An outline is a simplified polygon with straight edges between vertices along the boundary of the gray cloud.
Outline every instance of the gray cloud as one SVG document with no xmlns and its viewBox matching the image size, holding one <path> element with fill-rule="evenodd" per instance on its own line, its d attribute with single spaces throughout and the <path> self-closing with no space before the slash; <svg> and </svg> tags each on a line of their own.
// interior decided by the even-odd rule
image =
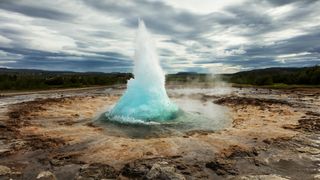
<svg viewBox="0 0 320 180">
<path fill-rule="evenodd" d="M 299 2 L 297 3 L 300 3 L 307 4 L 316 2 L 318 0 L 264 0 L 264 1 L 269 3 L 275 6 L 280 6 L 290 4 Z"/>
<path fill-rule="evenodd" d="M 7 0 L 2 0 L 0 3 L 0 8 L 5 10 L 20 13 L 29 16 L 39 18 L 44 18 L 54 20 L 62 20 L 71 19 L 75 17 L 73 15 L 69 13 L 56 10 L 52 9 L 49 7 L 41 6 L 37 7 L 37 6 L 28 5 L 28 3 L 24 3 L 24 2 L 19 0 L 15 1 Z M 40 3 L 36 3 L 39 5 L 40 5 Z"/>
<path fill-rule="evenodd" d="M 149 29 L 157 33 L 180 37 L 185 36 L 192 38 L 191 34 L 192 35 L 196 35 L 206 24 L 201 23 L 201 21 L 204 21 L 206 16 L 198 15 L 189 12 L 176 9 L 168 5 L 163 2 L 157 1 L 138 0 L 129 2 L 127 1 L 119 1 L 115 0 L 109 1 L 90 0 L 88 1 L 82 1 L 91 7 L 95 8 L 101 12 L 112 16 L 119 17 L 124 19 L 123 23 L 127 26 L 131 28 L 136 28 L 139 18 L 143 19 L 147 25 Z"/>
<path fill-rule="evenodd" d="M 134 33 L 137 26 L 138 18 L 142 18 L 155 37 L 159 50 L 160 59 L 164 68 L 169 72 L 189 70 L 198 71 L 210 71 L 210 68 L 222 67 L 240 70 L 254 68 L 262 68 L 276 66 L 303 66 L 320 64 L 320 36 L 319 32 L 320 26 L 319 16 L 320 2 L 313 0 L 302 0 L 292 1 L 282 0 L 246 1 L 240 4 L 229 5 L 224 7 L 220 10 L 209 13 L 199 13 L 191 11 L 184 7 L 184 3 L 179 7 L 170 5 L 170 1 L 138 0 L 133 1 L 113 0 L 104 1 L 92 0 L 79 1 L 71 0 L 64 3 L 56 1 L 44 1 L 40 3 L 31 0 L 19 1 L 0 1 L 0 61 L 4 61 L 0 65 L 15 68 L 34 68 L 62 70 L 95 71 L 128 71 L 132 68 L 133 45 Z"/>
</svg>

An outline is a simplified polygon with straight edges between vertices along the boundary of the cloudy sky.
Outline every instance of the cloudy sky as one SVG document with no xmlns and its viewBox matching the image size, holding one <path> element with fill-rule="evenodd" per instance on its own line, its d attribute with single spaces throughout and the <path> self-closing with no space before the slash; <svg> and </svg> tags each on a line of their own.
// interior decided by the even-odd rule
<svg viewBox="0 0 320 180">
<path fill-rule="evenodd" d="M 0 67 L 54 70 L 117 72 L 124 72 L 131 71 L 134 52 L 133 43 L 138 22 L 138 18 L 142 18 L 155 40 L 162 66 L 167 73 L 186 71 L 221 73 L 229 73 L 251 69 L 271 67 L 292 67 L 311 66 L 320 63 L 320 1 L 311 0 L 180 0 L 48 0 L 0 0 Z"/>
</svg>

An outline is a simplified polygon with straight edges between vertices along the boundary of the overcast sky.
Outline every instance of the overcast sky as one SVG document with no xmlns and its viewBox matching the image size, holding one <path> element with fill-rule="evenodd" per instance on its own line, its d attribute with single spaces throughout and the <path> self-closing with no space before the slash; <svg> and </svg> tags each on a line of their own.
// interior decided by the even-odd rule
<svg viewBox="0 0 320 180">
<path fill-rule="evenodd" d="M 309 66 L 320 64 L 320 0 L 222 0 L 107 0 L 14 0 L 0 0 L 0 67 L 54 70 L 117 72 L 130 72 L 133 65 L 132 58 L 134 54 L 133 43 L 138 22 L 138 18 L 142 18 L 155 40 L 162 66 L 167 73 L 186 71 L 221 73 L 229 73 L 256 68 L 277 67 L 294 67 Z"/>
</svg>

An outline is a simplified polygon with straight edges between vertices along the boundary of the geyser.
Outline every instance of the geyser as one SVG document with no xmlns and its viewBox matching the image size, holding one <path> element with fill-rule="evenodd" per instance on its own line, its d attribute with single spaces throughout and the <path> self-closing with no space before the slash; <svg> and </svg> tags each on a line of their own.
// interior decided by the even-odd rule
<svg viewBox="0 0 320 180">
<path fill-rule="evenodd" d="M 139 25 L 136 38 L 134 64 L 133 73 L 134 77 L 127 82 L 127 89 L 115 106 L 110 111 L 106 113 L 107 118 L 119 121 L 133 122 L 140 121 L 148 122 L 151 121 L 165 121 L 173 119 L 177 116 L 179 109 L 175 104 L 170 101 L 165 88 L 165 75 L 160 65 L 158 57 L 151 37 L 147 30 L 143 21 L 139 19 Z"/>
</svg>

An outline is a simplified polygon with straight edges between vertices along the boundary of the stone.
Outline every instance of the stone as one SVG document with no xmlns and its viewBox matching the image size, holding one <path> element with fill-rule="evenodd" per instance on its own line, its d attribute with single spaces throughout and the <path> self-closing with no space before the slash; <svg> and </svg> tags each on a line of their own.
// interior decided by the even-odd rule
<svg viewBox="0 0 320 180">
<path fill-rule="evenodd" d="M 109 179 L 115 179 L 118 175 L 118 173 L 113 167 L 106 164 L 96 163 L 92 163 L 94 164 L 87 164 L 82 166 L 80 170 L 79 175 L 76 179 L 84 179 L 82 178 L 88 179 L 92 178 L 93 179 L 104 179 L 102 178 Z"/>
<path fill-rule="evenodd" d="M 0 165 L 0 176 L 11 174 L 11 169 L 10 168 L 6 166 Z"/>
<path fill-rule="evenodd" d="M 314 174 L 314 180 L 320 180 L 320 174 L 316 174 L 315 176 Z"/>
<path fill-rule="evenodd" d="M 236 178 L 234 179 L 241 180 L 271 180 L 269 179 L 276 180 L 289 180 L 289 179 L 281 177 L 281 176 L 273 174 L 269 175 L 254 175 L 242 176 L 238 178 Z"/>
<path fill-rule="evenodd" d="M 173 166 L 168 165 L 168 163 L 166 162 L 159 162 L 161 163 L 156 163 L 152 166 L 151 170 L 147 173 L 146 178 L 147 179 L 155 179 L 172 180 L 185 180 L 185 177 L 181 174 L 179 174 Z"/>
<path fill-rule="evenodd" d="M 48 171 L 43 171 L 39 173 L 37 177 L 37 179 L 42 180 L 57 180 L 55 176 L 52 172 Z"/>
<path fill-rule="evenodd" d="M 317 148 L 310 147 L 306 146 L 307 147 L 303 147 L 297 148 L 298 151 L 302 153 L 309 153 L 313 155 L 315 155 L 320 154 L 320 150 Z"/>
</svg>

